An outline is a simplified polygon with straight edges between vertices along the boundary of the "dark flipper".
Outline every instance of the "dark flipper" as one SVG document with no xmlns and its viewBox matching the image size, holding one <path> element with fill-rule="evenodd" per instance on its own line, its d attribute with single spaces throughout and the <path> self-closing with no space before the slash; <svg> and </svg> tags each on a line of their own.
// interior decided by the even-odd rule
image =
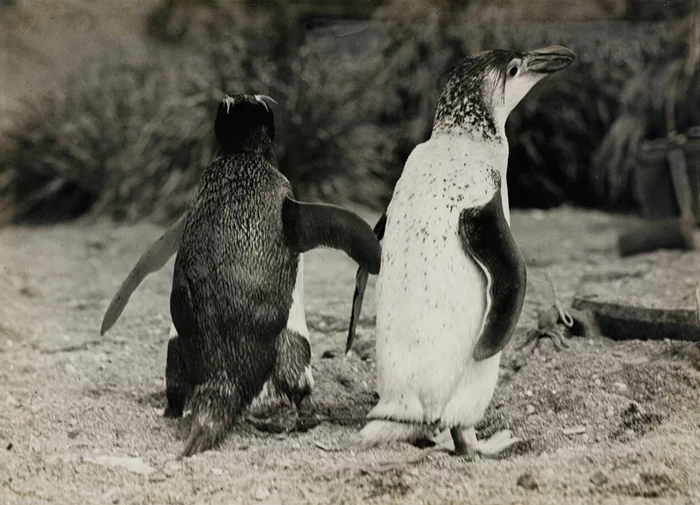
<svg viewBox="0 0 700 505">
<path fill-rule="evenodd" d="M 515 242 L 503 211 L 500 189 L 497 189 L 491 200 L 483 206 L 463 210 L 460 217 L 459 235 L 465 252 L 473 257 L 488 274 L 487 310 L 479 339 L 475 347 L 473 355 L 476 360 L 487 359 L 502 350 L 511 338 L 521 312 L 526 288 L 526 269 L 524 260 Z"/>
<path fill-rule="evenodd" d="M 360 266 L 356 275 L 356 283 L 353 300 L 350 323 L 346 345 L 346 354 L 351 349 L 354 342 L 356 332 L 356 328 L 360 315 L 369 274 L 367 270 Z M 382 215 L 374 227 L 374 232 L 378 240 L 382 240 L 384 235 L 387 217 L 385 211 Z"/>
<path fill-rule="evenodd" d="M 324 204 L 301 203 L 287 197 L 283 205 L 283 224 L 288 246 L 299 254 L 314 248 L 324 246 L 342 250 L 362 267 L 374 274 L 379 272 L 381 257 L 381 250 L 378 240 L 367 223 L 354 213 L 340 207 Z"/>
<path fill-rule="evenodd" d="M 185 222 L 185 216 L 183 216 L 153 244 L 144 252 L 121 286 L 111 302 L 105 314 L 100 331 L 102 336 L 112 327 L 123 311 L 131 295 L 138 287 L 146 276 L 160 269 L 166 264 L 170 257 L 177 252 Z"/>
</svg>

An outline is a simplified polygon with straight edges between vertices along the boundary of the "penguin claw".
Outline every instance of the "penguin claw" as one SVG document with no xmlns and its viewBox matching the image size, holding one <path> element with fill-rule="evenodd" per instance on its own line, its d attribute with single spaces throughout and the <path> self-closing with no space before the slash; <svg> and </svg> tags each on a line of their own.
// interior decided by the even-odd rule
<svg viewBox="0 0 700 505">
<path fill-rule="evenodd" d="M 491 436 L 488 440 L 482 441 L 477 440 L 474 428 L 470 428 L 451 435 L 454 440 L 455 436 L 460 442 L 455 444 L 455 455 L 467 455 L 470 449 L 480 454 L 489 455 L 497 454 L 508 448 L 522 440 L 522 439 L 513 436 L 511 430 L 503 430 L 498 432 Z M 435 440 L 437 442 L 439 438 L 446 438 L 438 436 Z M 453 430 L 447 430 L 449 434 Z"/>
<path fill-rule="evenodd" d="M 477 441 L 474 437 L 474 442 L 476 442 L 473 447 L 480 453 L 490 455 L 499 453 L 521 441 L 521 439 L 513 436 L 511 430 L 503 430 L 496 433 L 486 441 Z"/>
</svg>

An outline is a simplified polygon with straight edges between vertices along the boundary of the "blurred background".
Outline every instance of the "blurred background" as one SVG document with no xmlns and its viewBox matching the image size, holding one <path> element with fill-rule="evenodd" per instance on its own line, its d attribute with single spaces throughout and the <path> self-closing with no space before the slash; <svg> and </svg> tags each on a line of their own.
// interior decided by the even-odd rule
<svg viewBox="0 0 700 505">
<path fill-rule="evenodd" d="M 466 55 L 487 48 L 530 49 L 555 43 L 568 45 L 579 57 L 575 64 L 537 86 L 510 117 L 507 128 L 511 148 L 508 173 L 511 206 L 549 208 L 565 204 L 628 212 L 649 213 L 649 195 L 672 191 L 649 174 L 663 174 L 668 167 L 643 155 L 642 147 L 687 138 L 700 123 L 700 3 L 696 0 L 494 0 L 378 0 L 324 1 L 124 0 L 120 2 L 81 0 L 0 0 L 0 223 L 45 223 L 91 216 L 131 222 L 146 219 L 167 225 L 185 210 L 203 170 L 216 154 L 212 128 L 217 103 L 226 93 L 265 93 L 277 99 L 278 159 L 299 198 L 384 209 L 411 149 L 429 137 L 440 84 L 446 71 Z"/>
</svg>

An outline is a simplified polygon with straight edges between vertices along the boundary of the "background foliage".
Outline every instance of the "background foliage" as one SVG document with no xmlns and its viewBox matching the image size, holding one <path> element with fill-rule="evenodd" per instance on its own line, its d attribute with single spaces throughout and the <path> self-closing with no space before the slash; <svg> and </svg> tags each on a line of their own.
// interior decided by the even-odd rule
<svg viewBox="0 0 700 505">
<path fill-rule="evenodd" d="M 212 136 L 213 112 L 225 93 L 250 92 L 269 94 L 277 100 L 278 154 L 280 166 L 301 198 L 346 203 L 350 201 L 381 208 L 386 204 L 405 160 L 415 145 L 429 137 L 434 108 L 445 71 L 466 55 L 490 47 L 529 49 L 553 43 L 567 44 L 579 55 L 573 67 L 540 83 L 511 116 L 507 128 L 511 148 L 509 186 L 513 205 L 546 207 L 567 203 L 622 209 L 636 205 L 631 190 L 636 144 L 644 137 L 664 135 L 679 124 L 668 125 L 668 103 L 677 104 L 681 128 L 700 121 L 697 70 L 698 59 L 697 20 L 682 18 L 674 22 L 522 22 L 527 14 L 522 3 L 390 1 L 379 6 L 357 33 L 338 36 L 330 30 L 314 30 L 302 39 L 286 3 L 271 3 L 268 9 L 251 9 L 241 2 L 192 2 L 164 1 L 144 18 L 145 31 L 172 57 L 150 57 L 137 64 L 125 65 L 116 57 L 88 61 L 21 108 L 0 144 L 0 208 L 9 219 L 30 221 L 73 218 L 84 214 L 134 220 L 146 217 L 164 222 L 182 214 L 202 171 L 216 154 Z M 614 2 L 589 2 L 611 18 Z M 552 10 L 538 14 L 545 20 Z"/>
</svg>

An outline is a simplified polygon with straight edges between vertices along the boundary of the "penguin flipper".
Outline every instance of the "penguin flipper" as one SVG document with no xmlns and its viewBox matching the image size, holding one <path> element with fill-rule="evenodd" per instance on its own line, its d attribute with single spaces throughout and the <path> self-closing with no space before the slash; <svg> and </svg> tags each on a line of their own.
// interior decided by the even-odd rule
<svg viewBox="0 0 700 505">
<path fill-rule="evenodd" d="M 459 234 L 464 251 L 474 259 L 483 271 L 486 278 L 487 304 L 480 335 L 473 352 L 474 360 L 485 360 L 501 351 L 511 338 L 521 312 L 526 288 L 526 269 L 523 257 L 514 239 L 504 214 L 500 188 L 497 188 L 491 200 L 482 206 L 467 208 L 460 213 Z"/>
<path fill-rule="evenodd" d="M 121 315 L 131 295 L 138 287 L 146 276 L 162 268 L 173 254 L 177 252 L 185 224 L 186 216 L 183 216 L 154 243 L 145 251 L 122 284 L 112 300 L 104 316 L 100 332 L 102 336 L 109 330 Z"/>
<path fill-rule="evenodd" d="M 375 274 L 379 272 L 381 257 L 381 250 L 379 242 L 369 225 L 355 213 L 334 205 L 297 202 L 288 196 L 283 203 L 283 212 L 282 216 L 284 231 L 288 247 L 300 254 L 314 248 L 323 246 L 342 250 L 362 267 L 367 269 L 370 273 Z"/>
<path fill-rule="evenodd" d="M 369 274 L 361 265 L 357 270 L 356 279 L 356 284 L 353 299 L 350 323 L 346 345 L 346 353 L 351 350 L 355 337 L 357 323 L 359 319 L 362 307 L 364 296 Z M 380 242 L 383 239 L 387 217 L 385 211 L 379 219 L 374 228 L 375 235 Z"/>
</svg>

